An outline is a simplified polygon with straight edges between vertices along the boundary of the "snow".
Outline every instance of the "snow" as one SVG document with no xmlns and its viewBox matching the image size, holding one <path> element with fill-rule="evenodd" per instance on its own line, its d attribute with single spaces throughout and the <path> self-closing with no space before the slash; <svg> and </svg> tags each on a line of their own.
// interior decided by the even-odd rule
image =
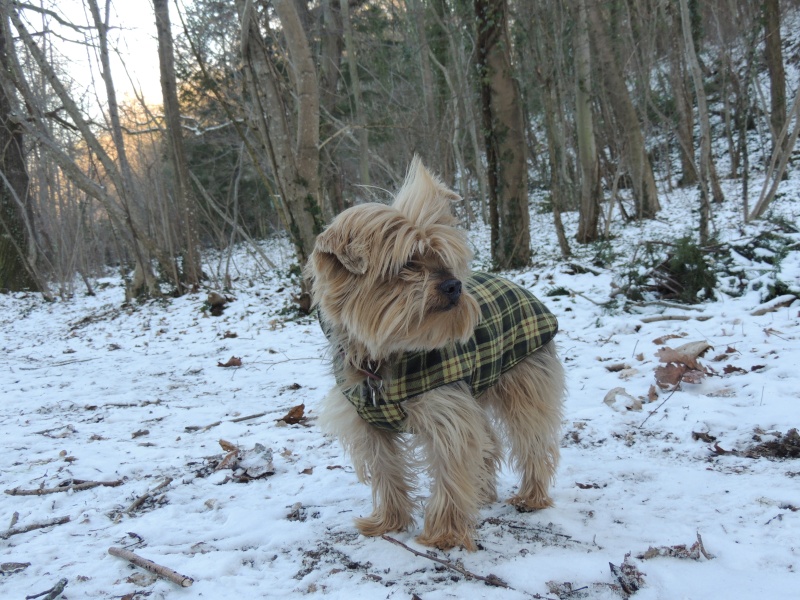
<svg viewBox="0 0 800 600">
<path fill-rule="evenodd" d="M 2 490 L 52 488 L 70 480 L 116 482 L 120 485 L 40 495 L 0 495 L 0 515 L 10 524 L 16 512 L 16 528 L 68 516 L 67 523 L 0 538 L 0 596 L 16 599 L 45 591 L 66 577 L 65 598 L 278 598 L 485 598 L 489 599 L 556 598 L 556 585 L 571 584 L 574 598 L 621 598 L 608 563 L 620 566 L 626 557 L 645 577 L 636 599 L 789 597 L 797 587 L 800 556 L 800 461 L 744 457 L 755 438 L 768 442 L 800 424 L 800 289 L 799 235 L 776 266 L 740 256 L 730 267 L 744 282 L 743 294 L 731 295 L 723 277 L 714 300 L 688 308 L 612 303 L 620 274 L 643 241 L 675 239 L 690 230 L 696 192 L 676 191 L 664 197 L 663 221 L 612 225 L 614 265 L 579 274 L 559 258 L 550 216 L 533 211 L 536 267 L 507 274 L 545 300 L 560 320 L 559 346 L 569 377 L 560 470 L 552 491 L 556 507 L 523 515 L 500 501 L 481 510 L 477 553 L 456 550 L 431 554 L 477 575 L 501 577 L 509 588 L 488 586 L 386 540 L 358 536 L 351 519 L 371 511 L 370 489 L 359 482 L 337 442 L 322 435 L 316 423 L 317 406 L 333 382 L 317 322 L 291 310 L 292 282 L 280 274 L 258 270 L 244 252 L 235 255 L 239 277 L 223 315 L 214 317 L 205 310 L 206 292 L 126 307 L 118 279 L 105 279 L 95 295 L 48 303 L 33 294 L 0 294 L 0 347 L 5 358 L 0 373 L 0 431 L 5 447 Z M 659 348 L 703 340 L 714 347 L 699 360 L 715 373 L 648 402 Z M 774 227 L 770 220 L 744 225 L 731 182 L 726 205 L 714 209 L 719 241 L 745 240 Z M 232 469 L 212 469 L 226 453 L 219 440 L 237 445 L 255 466 L 272 452 L 274 474 L 242 483 L 233 480 Z M 123 547 L 194 579 L 193 586 L 183 589 L 107 553 L 110 546 Z M 800 180 L 786 180 L 772 215 L 798 223 Z M 710 558 L 636 558 L 651 547 L 692 546 L 699 535 Z M 625 394 L 611 408 L 603 400 L 614 387 L 645 402 L 641 410 L 627 410 Z M 470 234 L 480 260 L 487 255 L 486 231 L 477 226 Z M 768 285 L 780 279 L 793 293 L 765 303 Z M 279 420 L 298 404 L 305 404 L 305 421 L 290 426 Z M 423 554 L 431 550 L 414 542 L 418 529 L 391 536 Z M 590 266 L 597 247 L 577 248 L 572 263 Z M 515 475 L 504 470 L 499 483 L 501 498 L 513 495 Z M 642 322 L 657 315 L 689 315 L 692 320 Z M 132 502 L 151 490 L 153 495 L 129 512 Z M 242 359 L 239 367 L 220 367 L 233 356 Z M 566 214 L 568 230 L 574 233 L 575 215 Z M 270 251 L 282 263 L 289 252 Z M 31 563 L 17 571 L 6 563 Z M 547 296 L 560 287 L 571 294 Z"/>
</svg>

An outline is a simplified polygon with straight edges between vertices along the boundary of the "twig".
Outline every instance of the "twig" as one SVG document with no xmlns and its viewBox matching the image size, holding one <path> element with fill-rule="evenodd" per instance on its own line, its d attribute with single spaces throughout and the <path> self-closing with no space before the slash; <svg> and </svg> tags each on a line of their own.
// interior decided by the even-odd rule
<svg viewBox="0 0 800 600">
<path fill-rule="evenodd" d="M 491 574 L 485 577 L 478 575 L 467 570 L 450 561 L 442 559 L 417 551 L 396 539 L 384 534 L 381 537 L 385 540 L 390 542 L 403 548 L 417 556 L 425 558 L 438 563 L 450 569 L 458 572 L 468 578 L 476 579 L 482 581 L 488 585 L 510 589 L 514 589 L 497 576 Z"/>
<path fill-rule="evenodd" d="M 68 485 L 63 485 L 52 488 L 44 488 L 28 490 L 16 488 L 5 490 L 6 494 L 14 496 L 36 496 L 69 491 L 81 491 L 90 489 L 101 486 L 116 487 L 125 483 L 121 480 L 102 482 L 98 481 L 78 481 Z"/>
<path fill-rule="evenodd" d="M 677 385 L 670 393 L 656 408 L 649 412 L 648 416 L 646 417 L 638 427 L 640 430 L 648 420 L 671 398 L 678 389 Z"/>
<path fill-rule="evenodd" d="M 661 306 L 683 310 L 692 310 L 700 312 L 704 312 L 705 308 L 665 301 L 661 300 L 655 301 L 649 301 L 633 303 L 634 306 Z"/>
<path fill-rule="evenodd" d="M 35 523 L 21 527 L 8 529 L 4 532 L 0 532 L 0 539 L 7 539 L 12 536 L 43 528 L 66 523 L 70 521 L 70 516 L 64 516 L 37 523 Z"/>
<path fill-rule="evenodd" d="M 580 292 L 567 288 L 570 293 L 581 297 L 585 299 L 593 304 L 597 306 L 601 306 L 601 307 L 610 305 L 615 301 L 611 300 L 604 302 L 599 302 L 592 299 Z"/>
<path fill-rule="evenodd" d="M 266 415 L 268 413 L 264 412 L 261 412 L 263 413 L 259 413 L 251 415 L 235 418 L 231 420 L 231 422 L 236 423 L 261 417 Z"/>
<path fill-rule="evenodd" d="M 134 501 L 124 512 L 130 514 L 142 504 L 154 493 L 164 488 L 170 484 L 174 480 L 168 476 L 164 481 L 153 489 L 138 497 Z"/>
<path fill-rule="evenodd" d="M 62 578 L 52 588 L 41 593 L 32 595 L 26 596 L 26 600 L 32 600 L 36 598 L 42 597 L 42 600 L 54 600 L 60 596 L 63 592 L 68 582 L 67 578 Z"/>
<path fill-rule="evenodd" d="M 109 547 L 108 553 L 128 561 L 135 565 L 140 567 L 183 587 L 190 587 L 194 580 L 190 577 L 181 574 L 167 567 L 160 565 L 142 557 L 128 550 L 117 547 Z"/>
<path fill-rule="evenodd" d="M 691 316 L 685 315 L 657 315 L 659 316 L 644 317 L 640 320 L 644 323 L 649 323 L 663 321 L 686 321 L 691 320 L 706 321 L 712 318 L 712 316 L 708 315 Z"/>
</svg>

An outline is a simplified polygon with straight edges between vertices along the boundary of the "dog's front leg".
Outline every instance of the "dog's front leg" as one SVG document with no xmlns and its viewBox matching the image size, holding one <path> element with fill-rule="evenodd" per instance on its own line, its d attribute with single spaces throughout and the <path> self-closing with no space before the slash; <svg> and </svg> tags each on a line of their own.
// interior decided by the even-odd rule
<svg viewBox="0 0 800 600">
<path fill-rule="evenodd" d="M 333 389 L 325 399 L 320 415 L 320 424 L 325 431 L 335 435 L 351 458 L 359 481 L 372 484 L 373 510 L 371 516 L 354 519 L 356 526 L 364 536 L 378 536 L 388 532 L 406 530 L 413 524 L 411 491 L 413 486 L 413 473 L 408 454 L 405 450 L 400 434 L 379 429 L 364 421 L 339 389 Z"/>
<path fill-rule="evenodd" d="M 432 479 L 431 496 L 425 509 L 425 524 L 423 532 L 417 539 L 419 543 L 444 549 L 462 546 L 471 551 L 475 551 L 474 532 L 480 503 L 493 494 L 494 484 L 494 460 L 486 457 L 495 457 L 497 452 L 485 412 L 473 398 L 467 386 L 460 383 L 455 385 L 441 387 L 409 401 L 407 407 L 409 429 L 416 435 L 423 448 Z"/>
</svg>

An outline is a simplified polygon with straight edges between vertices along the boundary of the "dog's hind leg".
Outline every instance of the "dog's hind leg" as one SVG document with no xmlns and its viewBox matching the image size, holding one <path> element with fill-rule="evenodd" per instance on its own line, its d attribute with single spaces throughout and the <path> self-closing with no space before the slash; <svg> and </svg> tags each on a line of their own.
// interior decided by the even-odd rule
<svg viewBox="0 0 800 600">
<path fill-rule="evenodd" d="M 323 403 L 319 419 L 321 427 L 328 433 L 335 435 L 351 458 L 359 481 L 372 484 L 373 510 L 371 516 L 354 519 L 356 526 L 364 536 L 378 536 L 388 532 L 406 530 L 413 524 L 412 511 L 415 505 L 411 498 L 414 475 L 409 457 L 400 434 L 379 429 L 369 424 L 360 417 L 353 406 L 336 387 L 328 394 Z"/>
<path fill-rule="evenodd" d="M 488 390 L 483 398 L 494 410 L 505 428 L 510 446 L 510 464 L 521 476 L 519 492 L 508 501 L 522 512 L 550 507 L 553 503 L 548 491 L 554 478 L 559 458 L 559 446 L 564 388 L 564 369 L 557 356 L 554 343 L 550 342 L 502 376 L 498 384 Z"/>
<path fill-rule="evenodd" d="M 408 426 L 423 450 L 432 479 L 431 495 L 426 505 L 424 530 L 417 539 L 419 543 L 444 549 L 462 546 L 471 551 L 476 549 L 473 537 L 480 503 L 494 492 L 494 466 L 497 451 L 485 411 L 476 403 L 465 383 L 443 386 L 407 402 Z"/>
</svg>

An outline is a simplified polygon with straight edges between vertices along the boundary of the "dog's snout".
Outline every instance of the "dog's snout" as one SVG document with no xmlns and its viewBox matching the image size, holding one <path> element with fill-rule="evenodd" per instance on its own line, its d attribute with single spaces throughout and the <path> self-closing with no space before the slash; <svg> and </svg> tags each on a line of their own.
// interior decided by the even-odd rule
<svg viewBox="0 0 800 600">
<path fill-rule="evenodd" d="M 462 282 L 457 279 L 448 279 L 439 284 L 439 290 L 447 297 L 451 304 L 456 304 L 460 297 L 462 290 Z"/>
</svg>

